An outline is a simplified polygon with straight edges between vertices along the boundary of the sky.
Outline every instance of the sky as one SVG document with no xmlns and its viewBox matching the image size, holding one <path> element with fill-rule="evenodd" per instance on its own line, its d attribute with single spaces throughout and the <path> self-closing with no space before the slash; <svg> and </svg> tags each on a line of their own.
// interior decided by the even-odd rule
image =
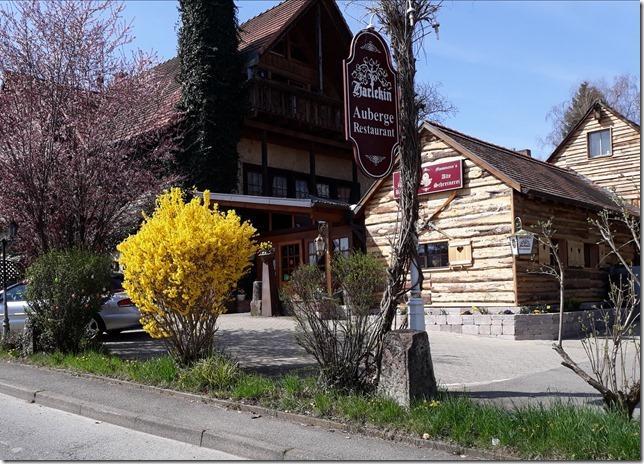
<svg viewBox="0 0 644 464">
<path fill-rule="evenodd" d="M 438 16 L 440 27 L 438 41 L 434 34 L 427 37 L 417 63 L 417 81 L 438 84 L 440 91 L 457 109 L 457 113 L 444 121 L 445 125 L 478 138 L 514 149 L 532 149 L 534 157 L 545 158 L 551 150 L 540 142 L 551 130 L 546 115 L 553 106 L 569 98 L 571 92 L 581 80 L 610 79 L 619 74 L 628 73 L 640 76 L 640 6 L 638 1 L 495 1 L 445 0 Z M 126 1 L 125 15 L 132 23 L 135 39 L 132 45 L 143 50 L 155 50 L 160 61 L 176 56 L 178 21 L 177 1 L 171 0 Z M 370 22 L 363 11 L 368 0 L 337 2 L 354 34 Z M 240 23 L 279 3 L 275 0 L 236 0 Z"/>
</svg>

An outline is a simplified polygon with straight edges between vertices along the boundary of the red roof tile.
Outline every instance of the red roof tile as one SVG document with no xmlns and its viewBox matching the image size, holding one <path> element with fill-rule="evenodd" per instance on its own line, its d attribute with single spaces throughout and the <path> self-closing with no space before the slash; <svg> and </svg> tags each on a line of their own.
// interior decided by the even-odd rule
<svg viewBox="0 0 644 464">
<path fill-rule="evenodd" d="M 292 22 L 312 4 L 315 0 L 285 0 L 272 8 L 252 18 L 240 25 L 240 43 L 239 50 L 243 53 L 262 53 L 273 44 Z M 158 65 L 150 71 L 158 78 L 162 88 L 163 100 L 159 108 L 142 108 L 140 120 L 133 124 L 130 133 L 135 134 L 157 129 L 174 121 L 178 113 L 176 108 L 181 96 L 181 88 L 178 80 L 180 63 L 177 56 Z"/>
</svg>

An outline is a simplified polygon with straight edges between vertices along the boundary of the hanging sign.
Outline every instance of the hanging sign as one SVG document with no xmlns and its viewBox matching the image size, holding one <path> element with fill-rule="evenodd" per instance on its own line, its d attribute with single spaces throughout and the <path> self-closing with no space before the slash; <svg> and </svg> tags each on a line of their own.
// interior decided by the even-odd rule
<svg viewBox="0 0 644 464">
<path fill-rule="evenodd" d="M 353 39 L 349 58 L 343 62 L 345 133 L 347 140 L 353 143 L 354 158 L 364 174 L 373 178 L 382 178 L 389 174 L 393 166 L 395 151 L 399 140 L 398 117 L 398 105 L 396 75 L 391 62 L 390 52 L 383 38 L 372 29 L 366 29 L 359 32 Z"/>
<path fill-rule="evenodd" d="M 446 162 L 423 166 L 421 169 L 421 175 L 418 195 L 423 195 L 451 190 L 459 189 L 463 187 L 463 175 L 462 160 L 457 160 Z M 399 199 L 400 191 L 400 171 L 393 172 L 394 197 Z"/>
</svg>

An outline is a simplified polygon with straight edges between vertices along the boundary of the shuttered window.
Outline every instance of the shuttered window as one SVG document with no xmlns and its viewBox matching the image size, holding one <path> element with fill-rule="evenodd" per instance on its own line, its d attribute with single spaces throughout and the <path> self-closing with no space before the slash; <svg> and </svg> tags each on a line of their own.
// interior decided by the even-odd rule
<svg viewBox="0 0 644 464">
<path fill-rule="evenodd" d="M 550 259 L 551 259 L 549 247 L 545 244 L 538 242 L 538 263 L 541 265 L 546 265 L 550 264 Z"/>
<path fill-rule="evenodd" d="M 599 246 L 596 244 L 588 243 L 584 243 L 584 267 L 589 268 L 597 268 L 599 263 Z"/>
<path fill-rule="evenodd" d="M 570 240 L 567 247 L 568 251 L 568 267 L 584 267 L 584 243 L 580 241 L 576 241 Z"/>
<path fill-rule="evenodd" d="M 472 251 L 471 242 L 467 241 L 465 242 L 461 241 L 459 242 L 455 241 L 449 243 L 449 251 L 448 255 L 449 259 L 449 266 L 467 266 L 472 264 Z"/>
<path fill-rule="evenodd" d="M 558 247 L 557 253 L 561 262 L 561 263 L 564 268 L 568 266 L 568 254 L 567 241 L 564 239 L 552 239 L 553 245 L 557 245 Z M 556 262 L 555 258 L 551 254 L 550 261 L 550 266 L 556 266 Z"/>
</svg>

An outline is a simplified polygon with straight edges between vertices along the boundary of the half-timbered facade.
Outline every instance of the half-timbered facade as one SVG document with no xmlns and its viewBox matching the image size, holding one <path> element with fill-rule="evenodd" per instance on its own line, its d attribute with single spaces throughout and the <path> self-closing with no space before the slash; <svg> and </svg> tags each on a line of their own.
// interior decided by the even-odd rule
<svg viewBox="0 0 644 464">
<path fill-rule="evenodd" d="M 599 101 L 589 107 L 586 113 L 548 158 L 549 163 L 576 171 L 600 186 L 613 190 L 620 196 L 636 205 L 640 204 L 640 162 L 641 158 L 640 127 L 603 102 Z"/>
</svg>

